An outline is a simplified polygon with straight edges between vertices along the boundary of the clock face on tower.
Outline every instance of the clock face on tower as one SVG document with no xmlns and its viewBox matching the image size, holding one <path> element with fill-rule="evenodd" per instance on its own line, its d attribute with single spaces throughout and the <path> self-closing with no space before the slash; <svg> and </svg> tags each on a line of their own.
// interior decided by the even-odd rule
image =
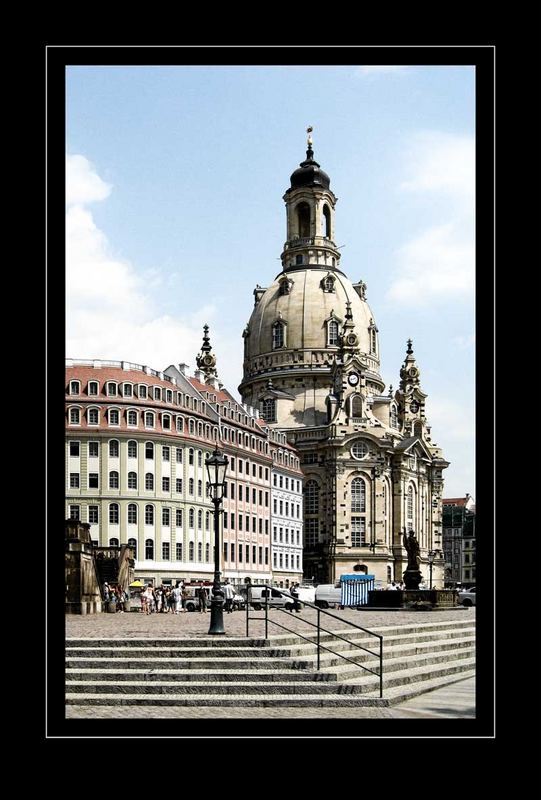
<svg viewBox="0 0 541 800">
<path fill-rule="evenodd" d="M 355 373 L 350 373 L 348 377 L 348 383 L 352 386 L 356 386 L 359 382 L 359 376 Z"/>
</svg>

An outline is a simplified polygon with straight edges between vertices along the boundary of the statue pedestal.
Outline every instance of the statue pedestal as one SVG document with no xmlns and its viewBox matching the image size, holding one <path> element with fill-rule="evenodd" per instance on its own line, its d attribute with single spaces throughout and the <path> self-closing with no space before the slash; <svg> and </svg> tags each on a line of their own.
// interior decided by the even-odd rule
<svg viewBox="0 0 541 800">
<path fill-rule="evenodd" d="M 403 573 L 403 579 L 407 590 L 418 590 L 419 585 L 422 580 L 422 573 L 418 569 L 414 570 L 408 569 Z"/>
<path fill-rule="evenodd" d="M 436 609 L 463 608 L 458 603 L 458 592 L 454 590 L 439 590 L 435 589 L 429 590 L 409 590 L 404 591 L 388 590 L 372 590 L 368 592 L 368 604 L 364 608 L 374 608 L 392 610 L 394 609 L 428 611 Z"/>
</svg>

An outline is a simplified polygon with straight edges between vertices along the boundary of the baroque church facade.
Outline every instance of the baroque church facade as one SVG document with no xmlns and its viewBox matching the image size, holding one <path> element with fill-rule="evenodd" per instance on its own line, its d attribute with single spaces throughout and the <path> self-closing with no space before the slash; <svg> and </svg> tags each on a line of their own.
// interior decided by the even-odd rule
<svg viewBox="0 0 541 800">
<path fill-rule="evenodd" d="M 371 573 L 381 582 L 401 581 L 408 562 L 402 542 L 404 531 L 414 531 L 419 541 L 423 576 L 427 577 L 429 552 L 433 561 L 433 585 L 443 589 L 442 512 L 443 471 L 448 465 L 439 447 L 432 441 L 420 371 L 409 339 L 397 391 L 387 390 L 380 374 L 378 331 L 363 281 L 352 283 L 340 266 L 341 254 L 335 243 L 335 212 L 337 199 L 330 187 L 330 178 L 315 161 L 310 135 L 305 159 L 293 173 L 284 196 L 287 220 L 286 241 L 281 255 L 282 269 L 270 286 L 254 289 L 255 305 L 244 333 L 243 379 L 239 389 L 243 402 L 258 409 L 269 426 L 283 431 L 300 456 L 304 479 L 304 578 L 324 583 L 337 581 L 341 575 L 358 571 Z"/>
</svg>

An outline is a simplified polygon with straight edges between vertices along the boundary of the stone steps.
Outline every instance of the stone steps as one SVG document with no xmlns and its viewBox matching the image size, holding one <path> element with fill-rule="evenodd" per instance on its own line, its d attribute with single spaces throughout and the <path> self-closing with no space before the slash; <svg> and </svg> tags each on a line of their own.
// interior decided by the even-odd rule
<svg viewBox="0 0 541 800">
<path fill-rule="evenodd" d="M 220 639 L 214 637 L 161 639 L 69 639 L 66 648 L 66 702 L 71 705 L 129 706 L 177 706 L 302 707 L 388 705 L 475 674 L 475 627 L 468 621 L 381 627 L 377 632 L 383 635 L 383 699 L 379 699 L 379 676 L 362 668 L 363 664 L 371 670 L 379 671 L 379 641 L 362 631 L 339 631 L 348 641 L 333 638 L 329 633 L 321 633 L 321 643 L 337 652 L 321 651 L 319 672 L 314 634 L 309 642 L 289 634 L 270 637 L 266 640 L 235 637 Z M 352 660 L 346 662 L 338 653 Z"/>
</svg>

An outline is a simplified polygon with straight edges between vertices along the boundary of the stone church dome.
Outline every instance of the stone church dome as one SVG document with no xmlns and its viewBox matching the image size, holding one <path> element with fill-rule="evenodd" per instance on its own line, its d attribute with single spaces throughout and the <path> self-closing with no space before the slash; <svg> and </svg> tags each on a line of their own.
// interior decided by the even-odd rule
<svg viewBox="0 0 541 800">
<path fill-rule="evenodd" d="M 349 305 L 359 343 L 360 353 L 368 356 L 379 368 L 379 359 L 371 332 L 375 327 L 373 314 L 367 302 L 359 296 L 359 289 L 364 294 L 363 283 L 355 287 L 342 272 L 309 268 L 295 271 L 290 270 L 280 273 L 272 284 L 262 294 L 253 311 L 248 324 L 249 335 L 247 339 L 246 358 L 253 359 L 262 354 L 273 352 L 273 328 L 281 320 L 285 329 L 284 349 L 288 351 L 325 351 L 332 352 L 338 350 L 337 343 L 332 343 L 332 329 L 329 333 L 329 324 L 335 319 L 341 331 L 345 320 Z"/>
</svg>

